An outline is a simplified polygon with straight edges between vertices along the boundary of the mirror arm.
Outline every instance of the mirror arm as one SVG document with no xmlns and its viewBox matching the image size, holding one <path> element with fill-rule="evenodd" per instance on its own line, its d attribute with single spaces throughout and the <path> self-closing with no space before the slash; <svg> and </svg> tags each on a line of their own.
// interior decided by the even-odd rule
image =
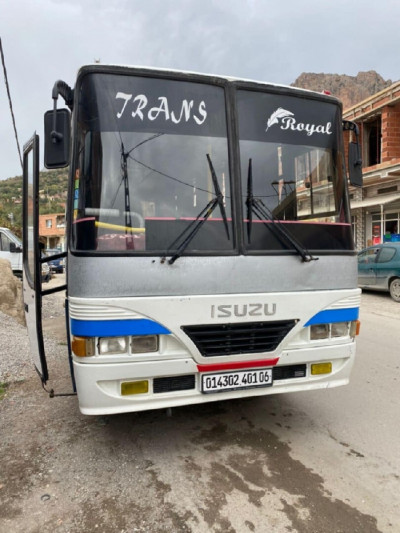
<svg viewBox="0 0 400 533">
<path fill-rule="evenodd" d="M 54 102 L 53 107 L 53 127 L 51 133 L 51 138 L 53 143 L 57 143 L 62 141 L 63 137 L 62 133 L 58 132 L 57 129 L 56 119 L 57 115 L 57 103 L 58 97 L 60 94 L 63 98 L 67 106 L 72 110 L 73 106 L 73 96 L 74 92 L 69 85 L 61 80 L 57 80 L 54 85 L 52 92 L 52 97 Z"/>
<path fill-rule="evenodd" d="M 358 139 L 359 133 L 359 129 L 357 124 L 355 122 L 346 120 L 342 120 L 342 123 L 343 131 L 354 131 L 357 141 Z"/>
<path fill-rule="evenodd" d="M 362 166 L 362 160 L 360 155 L 359 138 L 359 128 L 357 124 L 355 122 L 346 120 L 342 120 L 342 123 L 343 131 L 349 131 L 354 132 L 356 140 L 357 148 L 357 159 L 358 160 L 354 161 L 354 166 Z"/>
<path fill-rule="evenodd" d="M 57 101 L 58 95 L 62 96 L 66 104 L 72 112 L 73 104 L 73 100 L 74 92 L 72 88 L 68 84 L 61 80 L 57 80 L 54 85 L 52 92 L 52 98 Z"/>
</svg>

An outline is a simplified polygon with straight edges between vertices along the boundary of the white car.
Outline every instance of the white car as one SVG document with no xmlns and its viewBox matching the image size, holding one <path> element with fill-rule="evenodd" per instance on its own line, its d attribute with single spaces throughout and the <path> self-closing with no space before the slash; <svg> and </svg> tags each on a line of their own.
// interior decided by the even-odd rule
<svg viewBox="0 0 400 533">
<path fill-rule="evenodd" d="M 9 261 L 14 275 L 22 279 L 22 262 L 23 258 L 22 253 L 22 243 L 18 237 L 11 232 L 8 228 L 0 227 L 0 258 L 5 259 Z M 51 278 L 51 271 L 48 263 L 42 263 L 41 270 L 42 282 L 48 282 Z"/>
<path fill-rule="evenodd" d="M 15 275 L 22 278 L 22 243 L 18 237 L 11 232 L 8 228 L 0 227 L 0 258 L 6 259 L 11 263 L 11 267 Z"/>
</svg>

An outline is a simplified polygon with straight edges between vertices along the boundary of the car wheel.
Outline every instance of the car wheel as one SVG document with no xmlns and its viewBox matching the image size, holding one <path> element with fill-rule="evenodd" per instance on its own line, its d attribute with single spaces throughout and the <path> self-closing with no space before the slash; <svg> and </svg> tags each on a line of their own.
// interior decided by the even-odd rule
<svg viewBox="0 0 400 533">
<path fill-rule="evenodd" d="M 390 286 L 389 288 L 391 297 L 397 302 L 400 302 L 400 278 L 395 278 L 390 282 Z"/>
</svg>

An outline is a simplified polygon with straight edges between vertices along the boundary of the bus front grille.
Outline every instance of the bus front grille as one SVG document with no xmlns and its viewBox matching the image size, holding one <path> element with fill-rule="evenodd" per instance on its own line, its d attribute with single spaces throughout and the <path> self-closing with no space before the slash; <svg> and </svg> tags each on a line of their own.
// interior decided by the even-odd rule
<svg viewBox="0 0 400 533">
<path fill-rule="evenodd" d="M 212 357 L 242 354 L 269 352 L 275 350 L 280 343 L 294 326 L 298 322 L 295 320 L 287 320 L 285 321 L 255 322 L 249 323 L 235 323 L 203 325 L 182 326 L 182 330 L 186 333 L 204 357 Z"/>
<path fill-rule="evenodd" d="M 273 369 L 273 380 L 279 380 L 306 377 L 307 365 L 305 364 L 296 364 L 298 365 L 275 366 Z"/>
<path fill-rule="evenodd" d="M 196 384 L 195 375 L 191 374 L 192 375 L 172 376 L 154 378 L 153 383 L 153 392 L 154 394 L 175 392 L 195 389 Z M 298 364 L 293 365 L 277 366 L 273 368 L 273 380 L 276 381 L 286 379 L 290 379 L 306 377 L 307 364 Z"/>
<path fill-rule="evenodd" d="M 153 393 L 163 393 L 181 391 L 186 390 L 190 390 L 195 388 L 195 375 L 184 375 L 182 376 L 177 376 L 154 378 L 153 383 Z"/>
</svg>

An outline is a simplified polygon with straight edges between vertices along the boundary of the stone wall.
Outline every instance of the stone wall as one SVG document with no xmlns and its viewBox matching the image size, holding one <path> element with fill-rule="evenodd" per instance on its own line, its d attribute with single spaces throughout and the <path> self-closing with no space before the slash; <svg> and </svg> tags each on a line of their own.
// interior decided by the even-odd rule
<svg viewBox="0 0 400 533">
<path fill-rule="evenodd" d="M 14 318 L 23 325 L 25 325 L 25 320 L 22 290 L 22 281 L 14 276 L 9 261 L 4 259 L 0 259 L 0 311 Z"/>
</svg>

